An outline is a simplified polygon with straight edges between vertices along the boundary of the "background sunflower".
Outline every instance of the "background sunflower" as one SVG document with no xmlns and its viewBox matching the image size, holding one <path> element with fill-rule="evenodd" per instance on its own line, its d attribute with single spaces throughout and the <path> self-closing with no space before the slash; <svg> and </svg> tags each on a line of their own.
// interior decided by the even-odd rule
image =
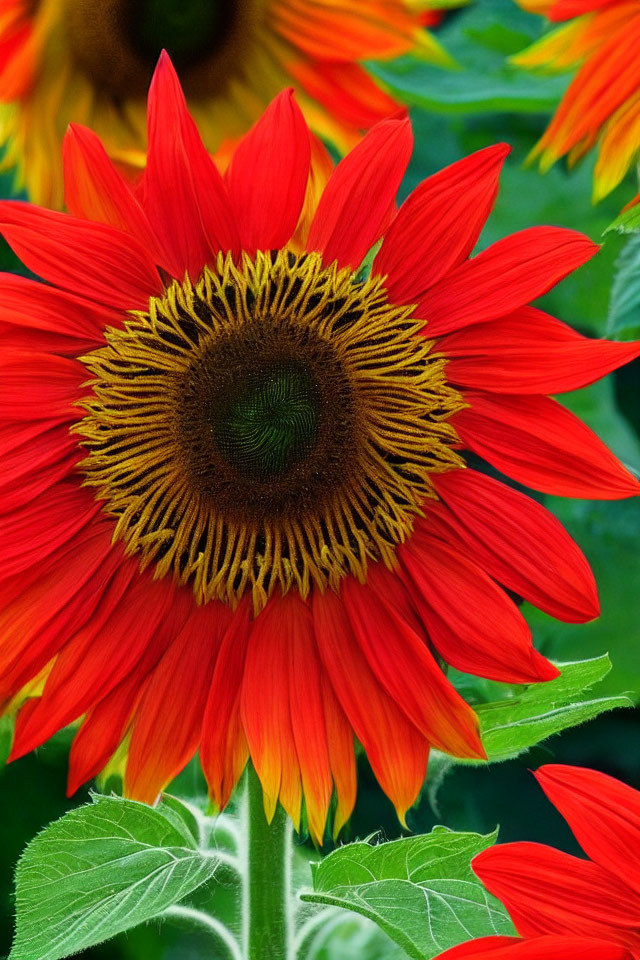
<svg viewBox="0 0 640 960">
<path fill-rule="evenodd" d="M 143 164 L 146 136 L 145 97 L 160 51 L 168 49 L 208 149 L 226 155 L 235 140 L 252 125 L 275 95 L 287 86 L 295 86 L 303 111 L 315 130 L 343 152 L 372 124 L 401 107 L 362 67 L 361 61 L 392 58 L 407 53 L 449 66 L 450 60 L 435 38 L 422 27 L 436 7 L 430 0 L 227 0 L 2 0 L 0 7 L 0 143 L 6 147 L 6 163 L 19 165 L 20 177 L 35 202 L 58 207 L 63 204 L 59 145 L 69 122 L 85 123 L 100 136 L 110 153 L 135 169 Z"/>
</svg>

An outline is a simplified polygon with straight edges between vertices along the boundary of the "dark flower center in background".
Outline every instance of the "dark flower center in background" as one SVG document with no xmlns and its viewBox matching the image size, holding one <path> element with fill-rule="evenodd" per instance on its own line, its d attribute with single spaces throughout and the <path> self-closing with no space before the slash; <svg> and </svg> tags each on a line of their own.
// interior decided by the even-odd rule
<svg viewBox="0 0 640 960">
<path fill-rule="evenodd" d="M 255 0 L 64 0 L 66 8 L 63 22 L 72 52 L 78 64 L 104 95 L 118 100 L 145 95 L 160 53 L 167 50 L 180 74 L 185 93 L 198 99 L 222 93 L 229 82 L 242 72 L 248 44 L 254 35 L 260 4 Z"/>
<path fill-rule="evenodd" d="M 223 45 L 234 21 L 236 4 L 231 0 L 131 0 L 122 6 L 123 31 L 141 58 L 154 65 L 163 49 L 167 50 L 176 68 L 181 69 L 192 67 L 206 58 Z"/>
<path fill-rule="evenodd" d="M 394 547 L 411 533 L 413 518 L 427 498 L 435 496 L 429 474 L 460 466 L 455 432 L 446 421 L 463 403 L 444 379 L 445 362 L 421 333 L 424 321 L 412 318 L 412 308 L 389 305 L 380 277 L 360 283 L 348 269 L 325 268 L 319 255 L 296 256 L 285 252 L 245 257 L 240 265 L 220 255 L 215 270 L 207 268 L 196 284 L 173 282 L 163 297 L 152 300 L 148 313 L 133 313 L 123 329 L 106 331 L 106 345 L 82 358 L 93 378 L 91 395 L 83 402 L 87 415 L 75 426 L 89 454 L 79 465 L 130 552 L 139 554 L 143 566 L 154 562 L 157 576 L 172 575 L 182 584 L 190 582 L 200 603 L 216 598 L 232 604 L 248 589 L 258 611 L 276 587 L 307 595 L 313 585 L 336 587 L 347 573 L 365 579 L 368 562 L 382 560 L 392 565 Z"/>
</svg>

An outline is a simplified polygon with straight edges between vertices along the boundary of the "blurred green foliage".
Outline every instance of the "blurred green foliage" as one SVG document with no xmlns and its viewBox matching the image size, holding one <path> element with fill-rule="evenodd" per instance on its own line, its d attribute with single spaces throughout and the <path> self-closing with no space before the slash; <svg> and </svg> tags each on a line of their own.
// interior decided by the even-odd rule
<svg viewBox="0 0 640 960">
<path fill-rule="evenodd" d="M 570 172 L 560 163 L 544 177 L 524 164 L 566 82 L 566 77 L 542 78 L 519 72 L 504 59 L 542 34 L 543 19 L 521 12 L 511 0 L 483 0 L 446 18 L 438 37 L 457 60 L 458 68 L 449 72 L 407 59 L 371 69 L 410 104 L 417 146 L 403 189 L 405 195 L 424 177 L 465 154 L 497 141 L 506 141 L 513 147 L 504 169 L 500 196 L 480 243 L 480 248 L 507 234 L 535 224 L 555 224 L 580 230 L 604 245 L 599 255 L 542 300 L 544 308 L 588 334 L 627 337 L 640 334 L 640 246 L 622 252 L 627 238 L 615 232 L 602 234 L 638 188 L 631 176 L 597 208 L 590 205 L 592 159 Z M 511 761 L 486 768 L 456 767 L 434 773 L 416 809 L 409 814 L 409 826 L 420 833 L 441 822 L 454 829 L 487 832 L 500 822 L 502 839 L 537 839 L 577 851 L 566 826 L 541 793 L 527 769 L 553 760 L 601 768 L 640 788 L 640 709 L 613 712 L 565 733 Z M 627 693 L 640 701 L 640 508 L 637 501 L 591 503 L 547 498 L 547 503 L 585 550 L 600 585 L 602 617 L 588 625 L 563 625 L 524 605 L 540 650 L 556 660 L 569 660 L 609 653 L 614 667 L 598 689 L 598 695 Z M 70 801 L 63 794 L 69 734 L 64 733 L 33 755 L 7 767 L 0 776 L 0 954 L 8 950 L 13 911 L 10 877 L 20 851 L 39 829 L 88 796 L 85 791 Z M 593 428 L 630 467 L 640 471 L 640 368 L 634 363 L 623 372 L 563 400 Z M 208 937 L 168 923 L 140 928 L 82 956 L 115 960 L 196 960 L 214 957 Z M 391 807 L 378 788 L 364 760 L 360 758 L 359 799 L 345 839 L 365 836 L 379 829 L 390 839 L 402 833 Z M 225 885 L 199 892 L 202 904 L 215 895 L 218 912 L 234 913 L 235 890 Z M 198 768 L 193 763 L 181 777 L 175 791 L 202 792 L 204 788 Z M 0 248 L 1 269 L 21 269 L 6 244 Z M 612 306 L 609 300 L 620 255 L 626 271 L 617 283 Z M 8 175 L 0 180 L 2 195 L 10 195 L 13 180 Z M 397 955 L 381 946 L 380 960 Z M 303 849 L 300 863 L 314 851 Z"/>
<path fill-rule="evenodd" d="M 456 68 L 444 73 L 437 67 L 406 56 L 389 63 L 371 65 L 372 72 L 385 83 L 399 99 L 424 110 L 470 114 L 510 110 L 527 113 L 551 110 L 568 83 L 564 76 L 528 76 L 512 66 L 506 58 L 517 52 L 542 33 L 543 23 L 541 19 L 534 20 L 510 0 L 490 0 L 490 3 L 475 3 L 460 10 L 443 25 L 440 34 L 446 50 L 455 60 Z"/>
</svg>

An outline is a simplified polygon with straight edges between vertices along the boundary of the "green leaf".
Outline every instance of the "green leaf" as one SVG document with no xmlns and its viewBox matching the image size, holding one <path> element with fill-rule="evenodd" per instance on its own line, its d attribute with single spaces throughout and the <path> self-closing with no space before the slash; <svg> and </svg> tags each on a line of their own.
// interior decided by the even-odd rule
<svg viewBox="0 0 640 960">
<path fill-rule="evenodd" d="M 16 934 L 9 960 L 56 960 L 78 952 L 157 916 L 211 878 L 217 867 L 216 857 L 198 849 L 189 825 L 182 816 L 178 806 L 152 808 L 144 804 L 115 797 L 95 797 L 93 803 L 73 810 L 43 830 L 27 847 L 18 864 L 16 874 Z"/>
<path fill-rule="evenodd" d="M 7 714 L 3 714 L 0 718 L 0 767 L 3 767 L 7 762 L 11 749 L 14 733 L 14 723 L 12 718 Z"/>
<path fill-rule="evenodd" d="M 376 845 L 362 842 L 345 845 L 312 867 L 314 891 L 301 894 L 304 901 L 341 907 L 371 919 L 414 960 L 428 960 L 448 948 L 471 938 L 488 935 L 513 935 L 514 929 L 504 907 L 485 890 L 471 870 L 470 861 L 475 855 L 495 842 L 495 834 L 485 836 L 469 833 L 456 833 L 437 826 L 430 834 Z"/>
<path fill-rule="evenodd" d="M 458 69 L 448 70 L 408 55 L 389 62 L 369 64 L 369 70 L 403 101 L 415 106 L 448 113 L 501 111 L 505 110 L 529 113 L 548 111 L 554 108 L 569 82 L 566 76 L 543 76 L 526 71 L 509 63 L 505 56 L 518 52 L 539 37 L 543 24 L 542 18 L 525 13 L 511 0 L 494 0 L 493 4 L 472 4 L 446 21 L 438 32 L 438 39 L 458 65 Z"/>
<path fill-rule="evenodd" d="M 620 214 L 604 231 L 605 235 L 611 232 L 616 232 L 626 234 L 640 232 L 640 202 Z"/>
<path fill-rule="evenodd" d="M 594 659 L 560 664 L 561 676 L 549 682 L 532 685 L 504 700 L 480 705 L 476 709 L 480 722 L 483 742 L 490 762 L 498 762 L 512 758 L 538 743 L 563 730 L 583 723 L 606 711 L 633 705 L 627 696 L 614 696 L 594 698 L 585 697 L 585 693 L 607 675 L 611 669 L 611 662 L 607 654 Z M 454 761 L 475 763 L 479 761 Z"/>
<path fill-rule="evenodd" d="M 628 239 L 617 261 L 615 278 L 612 286 L 608 319 L 608 335 L 618 339 L 634 339 L 640 336 L 640 233 L 632 236 Z M 640 204 L 637 211 L 640 217 Z"/>
<path fill-rule="evenodd" d="M 176 796 L 164 792 L 163 796 L 162 811 L 166 818 L 175 824 L 178 830 L 183 831 L 185 827 L 189 832 L 189 841 L 196 846 L 199 846 L 201 831 L 199 817 L 199 813 L 195 807 L 191 807 L 184 801 Z"/>
<path fill-rule="evenodd" d="M 538 113 L 552 110 L 557 104 L 567 86 L 567 79 L 560 77 L 531 77 L 505 63 L 498 73 L 482 67 L 493 60 L 495 53 L 479 47 L 480 55 L 475 56 L 473 64 L 445 72 L 441 68 L 407 57 L 385 64 L 369 65 L 369 70 L 398 98 L 409 105 L 440 112 L 459 113 L 475 113 L 497 111 L 517 111 L 523 113 Z M 449 51 L 455 56 L 456 45 Z"/>
</svg>

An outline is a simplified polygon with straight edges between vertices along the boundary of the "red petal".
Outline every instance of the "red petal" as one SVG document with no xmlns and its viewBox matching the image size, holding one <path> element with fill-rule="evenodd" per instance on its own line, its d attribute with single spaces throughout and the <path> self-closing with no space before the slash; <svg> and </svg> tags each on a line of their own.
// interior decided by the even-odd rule
<svg viewBox="0 0 640 960">
<path fill-rule="evenodd" d="M 218 251 L 238 250 L 238 239 L 225 186 L 219 173 L 203 144 L 196 126 L 189 113 L 179 80 L 167 54 L 162 52 L 149 90 L 148 107 L 148 155 L 142 186 L 143 204 L 149 218 L 172 262 L 171 273 L 180 280 L 187 270 L 193 279 L 197 278 L 206 262 Z"/>
<path fill-rule="evenodd" d="M 389 276 L 386 285 L 390 300 L 397 303 L 413 303 L 420 299 L 432 285 L 469 256 L 476 244 L 483 226 L 494 204 L 498 190 L 498 180 L 504 161 L 510 150 L 507 144 L 498 144 L 479 151 L 447 167 L 423 181 L 406 200 L 386 233 L 380 250 L 373 264 L 373 272 Z"/>
<path fill-rule="evenodd" d="M 210 603 L 194 610 L 155 668 L 134 716 L 125 780 L 125 791 L 127 795 L 148 803 L 153 803 L 162 789 L 181 771 L 197 750 L 200 741 L 202 721 L 222 635 L 232 616 L 228 607 L 219 603 Z M 196 607 L 190 591 L 185 588 L 187 606 Z"/>
<path fill-rule="evenodd" d="M 600 248 L 582 234 L 567 229 L 539 226 L 529 228 L 498 241 L 472 259 L 461 264 L 431 289 L 419 304 L 416 312 L 428 322 L 424 332 L 430 337 L 449 333 L 462 327 L 505 316 L 547 292 L 563 278 L 590 259 Z"/>
<path fill-rule="evenodd" d="M 4 325 L 0 319 L 0 349 L 15 353 L 52 353 L 63 356 L 76 357 L 84 354 L 98 346 L 100 342 L 86 340 L 83 342 L 72 339 L 59 332 L 51 332 L 31 329 L 8 324 Z"/>
<path fill-rule="evenodd" d="M 46 280 L 73 293 L 78 293 L 101 304 L 125 310 L 146 309 L 149 298 L 162 292 L 162 284 L 154 263 L 148 252 L 135 238 L 108 225 L 79 219 L 18 201 L 1 201 L 0 206 L 0 231 L 14 251 L 27 267 Z"/>
<path fill-rule="evenodd" d="M 273 29 L 289 43 L 312 61 L 346 62 L 370 59 L 387 59 L 409 52 L 416 42 L 417 18 L 409 4 L 381 2 L 377 0 L 358 0 L 357 4 L 325 2 L 311 4 L 291 2 L 276 5 L 271 14 Z"/>
<path fill-rule="evenodd" d="M 540 767 L 535 776 L 549 799 L 564 817 L 585 853 L 598 864 L 616 875 L 640 894 L 640 857 L 635 856 L 635 852 L 640 851 L 640 792 L 614 778 L 603 773 L 583 768 L 556 764 Z"/>
<path fill-rule="evenodd" d="M 269 821 L 273 816 L 278 798 L 298 829 L 302 795 L 299 768 L 292 725 L 289 698 L 289 669 L 290 647 L 298 627 L 295 607 L 289 596 L 270 600 L 268 605 L 256 618 L 248 645 L 241 699 L 241 715 L 253 763 L 262 784 L 265 796 L 265 808 Z"/>
<path fill-rule="evenodd" d="M 519 933 L 527 938 L 544 934 L 573 935 L 612 941 L 629 948 L 635 953 L 640 947 L 640 898 L 615 876 L 594 863 L 577 858 L 540 844 L 525 842 L 517 842 L 492 847 L 477 855 L 472 862 L 473 869 L 491 893 L 502 901 L 509 912 Z"/>
<path fill-rule="evenodd" d="M 119 684 L 136 666 L 156 633 L 169 633 L 164 640 L 168 644 L 175 634 L 170 634 L 174 601 L 173 587 L 165 581 L 152 581 L 150 575 L 142 575 L 128 565 L 120 569 L 104 594 L 98 609 L 87 625 L 77 632 L 58 656 L 48 679 L 42 696 L 23 722 L 19 716 L 11 758 L 15 759 L 35 748 L 60 729 L 76 719 Z"/>
<path fill-rule="evenodd" d="M 337 261 L 339 267 L 357 268 L 370 248 L 377 242 L 386 224 L 390 210 L 410 159 L 413 143 L 410 121 L 406 118 L 384 120 L 372 128 L 361 142 L 338 165 L 331 176 L 320 201 L 309 234 L 307 250 L 321 252 L 326 263 Z"/>
<path fill-rule="evenodd" d="M 5 426 L 0 433 L 6 435 L 0 439 L 0 455 L 2 459 L 2 471 L 0 483 L 0 514 L 12 513 L 38 497 L 42 497 L 54 484 L 58 484 L 72 472 L 74 466 L 83 455 L 76 438 L 71 435 L 65 425 L 48 426 L 37 438 L 36 442 L 27 442 L 14 446 L 9 452 L 2 450 L 3 442 L 8 433 L 10 443 L 15 431 Z M 30 530 L 29 539 L 33 536 Z"/>
<path fill-rule="evenodd" d="M 572 957 L 578 957 L 582 960 L 632 960 L 632 954 L 622 946 L 608 941 L 584 938 L 579 936 L 543 936 L 526 939 L 504 936 L 488 936 L 463 943 L 439 954 L 437 960 L 461 960 L 468 957 L 473 957 L 477 960 L 568 960 Z"/>
<path fill-rule="evenodd" d="M 128 721 L 135 707 L 137 698 L 144 681 L 135 670 L 106 697 L 89 710 L 74 739 L 70 750 L 67 783 L 67 795 L 71 796 L 85 783 L 100 773 L 119 746 L 123 738 Z"/>
<path fill-rule="evenodd" d="M 248 601 L 243 601 L 237 610 L 223 638 L 217 660 L 202 724 L 201 761 L 211 794 L 219 809 L 224 809 L 248 760 L 248 748 L 240 720 L 240 696 L 247 646 L 252 627 Z"/>
<path fill-rule="evenodd" d="M 10 274 L 0 274 L 0 329 L 5 344 L 8 332 L 22 330 L 26 333 L 43 332 L 55 336 L 54 343 L 63 349 L 55 352 L 67 352 L 78 355 L 104 343 L 104 330 L 107 325 L 120 326 L 122 314 L 33 280 Z M 30 349 L 42 350 L 30 339 Z"/>
<path fill-rule="evenodd" d="M 28 16 L 28 8 L 21 2 L 8 4 L 9 10 L 5 1 L 2 5 L 3 24 L 0 39 L 0 95 L 4 104 L 28 96 L 36 68 L 35 61 L 38 51 L 38 33 L 34 31 L 32 18 Z"/>
<path fill-rule="evenodd" d="M 80 412 L 76 404 L 83 392 L 81 384 L 87 380 L 87 369 L 75 360 L 48 354 L 24 353 L 14 352 L 0 356 L 0 418 L 15 423 L 34 420 L 53 419 L 64 421 L 78 420 Z"/>
<path fill-rule="evenodd" d="M 471 405 L 457 414 L 451 421 L 465 446 L 510 477 L 534 489 L 559 496 L 602 499 L 619 499 L 640 494 L 640 483 L 582 421 L 555 401 L 543 396 L 499 396 L 467 391 L 464 399 Z"/>
<path fill-rule="evenodd" d="M 13 451 L 25 444 L 38 444 L 38 438 L 42 438 L 49 430 L 57 429 L 66 434 L 69 427 L 55 419 L 47 420 L 32 420 L 2 423 L 0 431 L 0 458 Z"/>
<path fill-rule="evenodd" d="M 595 11 L 604 6 L 613 5 L 617 0 L 556 0 L 546 14 L 553 22 L 559 22 L 583 15 L 590 12 Z"/>
<path fill-rule="evenodd" d="M 156 236 L 145 213 L 130 187 L 110 160 L 101 141 L 95 133 L 82 125 L 72 123 L 67 130 L 63 143 L 63 152 L 65 187 L 65 203 L 70 214 L 77 218 L 105 223 L 135 237 L 148 251 L 152 258 L 166 268 L 167 264 L 159 250 Z"/>
<path fill-rule="evenodd" d="M 36 565 L 53 553 L 65 547 L 75 537 L 77 533 L 93 519 L 100 509 L 100 505 L 89 491 L 73 481 L 58 484 L 35 501 L 14 512 L 0 516 L 0 578 L 5 579 Z"/>
<path fill-rule="evenodd" d="M 372 592 L 377 594 L 385 604 L 397 610 L 412 628 L 421 638 L 425 637 L 424 624 L 413 606 L 407 584 L 407 578 L 395 571 L 390 571 L 381 561 L 368 566 L 366 583 Z"/>
<path fill-rule="evenodd" d="M 289 73 L 312 99 L 324 105 L 334 120 L 340 121 L 349 128 L 350 140 L 358 132 L 368 129 L 381 120 L 393 116 L 401 109 L 400 105 L 383 90 L 360 63 L 349 62 L 306 60 L 288 63 Z"/>
<path fill-rule="evenodd" d="M 351 625 L 342 601 L 330 590 L 323 595 L 316 591 L 313 595 L 313 612 L 316 638 L 321 657 L 337 698 L 365 751 L 373 771 L 383 790 L 393 802 L 399 817 L 402 822 L 407 810 L 415 801 L 425 778 L 429 746 L 427 742 L 394 701 L 387 694 L 371 670 L 352 632 Z"/>
<path fill-rule="evenodd" d="M 481 960 L 496 957 L 507 956 L 506 951 L 518 944 L 538 941 L 525 941 L 519 937 L 500 936 L 496 935 L 477 938 L 459 944 L 437 955 L 437 960 L 444 958 L 448 960 L 460 960 L 467 957 L 477 957 Z"/>
<path fill-rule="evenodd" d="M 313 633 L 313 623 L 310 609 L 300 598 L 292 595 L 289 601 L 289 606 L 295 606 L 293 617 L 295 627 L 290 636 L 289 685 L 289 697 L 292 726 L 301 775 L 310 834 L 318 845 L 322 845 L 324 832 L 332 791 L 332 777 L 329 755 L 322 683 L 323 670 L 319 657 Z"/>
<path fill-rule="evenodd" d="M 624 343 L 586 338 L 558 320 L 532 307 L 524 307 L 508 317 L 462 329 L 441 339 L 438 346 L 449 359 L 446 370 L 447 378 L 451 382 L 491 391 L 514 393 L 555 394 L 577 389 L 590 384 L 640 355 L 640 342 Z"/>
<path fill-rule="evenodd" d="M 470 469 L 465 469 L 432 477 L 438 492 L 451 511 L 434 511 L 436 516 L 445 521 L 450 535 L 463 542 L 474 559 L 491 576 L 549 614 L 567 622 L 584 622 L 599 616 L 599 609 L 596 585 L 586 558 L 555 517 L 534 500 L 496 480 Z"/>
<path fill-rule="evenodd" d="M 170 641 L 180 629 L 185 617 L 185 600 L 192 606 L 192 599 L 186 591 L 180 591 L 177 603 L 172 610 L 165 624 L 153 634 L 135 668 L 89 710 L 73 742 L 70 755 L 67 794 L 71 795 L 85 782 L 100 772 L 120 745 L 125 734 L 128 723 L 148 685 L 152 672 L 160 660 Z M 138 576 L 138 564 L 133 558 L 126 561 L 131 568 L 133 577 Z"/>
<path fill-rule="evenodd" d="M 484 571 L 456 548 L 424 532 L 413 537 L 408 544 L 399 548 L 398 555 L 410 578 L 413 601 L 427 629 L 430 639 L 443 658 L 456 669 L 498 681 L 510 683 L 526 683 L 549 680 L 559 676 L 559 671 L 533 648 L 530 629 L 517 607 Z"/>
<path fill-rule="evenodd" d="M 4 581 L 0 585 L 0 634 L 2 638 L 0 649 L 0 703 L 5 704 L 27 683 L 38 674 L 75 631 L 81 629 L 93 614 L 111 578 L 122 562 L 120 550 L 111 548 L 110 525 L 91 525 L 74 538 L 69 544 L 27 572 Z"/>
<path fill-rule="evenodd" d="M 335 839 L 351 815 L 355 804 L 357 787 L 357 778 L 353 737 L 353 733 L 345 714 L 337 700 L 325 670 L 322 675 L 322 684 L 330 764 L 337 798 L 333 834 Z"/>
<path fill-rule="evenodd" d="M 476 758 L 485 756 L 478 732 L 478 721 L 473 711 L 448 681 L 429 651 L 425 642 L 395 608 L 385 603 L 375 590 L 350 578 L 344 581 L 343 598 L 353 632 L 367 659 L 372 670 L 388 693 L 432 745 L 455 756 Z"/>
<path fill-rule="evenodd" d="M 188 608 L 193 602 L 187 591 L 180 591 L 177 603 L 166 623 L 166 628 L 161 628 L 152 636 L 135 668 L 114 688 L 89 710 L 73 742 L 70 755 L 67 794 L 71 795 L 85 782 L 100 772 L 120 745 L 128 723 L 149 683 L 149 679 L 173 636 L 179 631 L 185 615 L 185 603 Z M 138 574 L 137 563 L 133 558 L 126 562 L 131 566 L 134 577 Z"/>
<path fill-rule="evenodd" d="M 299 219 L 305 197 L 310 166 L 310 134 L 303 116 L 294 98 L 293 90 L 287 89 L 275 98 L 259 120 L 240 142 L 234 153 L 227 175 L 228 188 L 241 233 L 242 248 L 251 254 L 257 250 L 278 249 L 286 245 L 293 235 Z"/>
<path fill-rule="evenodd" d="M 13 451 L 25 444 L 38 444 L 38 438 L 42 438 L 49 430 L 57 429 L 66 434 L 68 429 L 65 424 L 53 419 L 32 420 L 2 423 L 0 431 L 0 458 Z"/>
</svg>

